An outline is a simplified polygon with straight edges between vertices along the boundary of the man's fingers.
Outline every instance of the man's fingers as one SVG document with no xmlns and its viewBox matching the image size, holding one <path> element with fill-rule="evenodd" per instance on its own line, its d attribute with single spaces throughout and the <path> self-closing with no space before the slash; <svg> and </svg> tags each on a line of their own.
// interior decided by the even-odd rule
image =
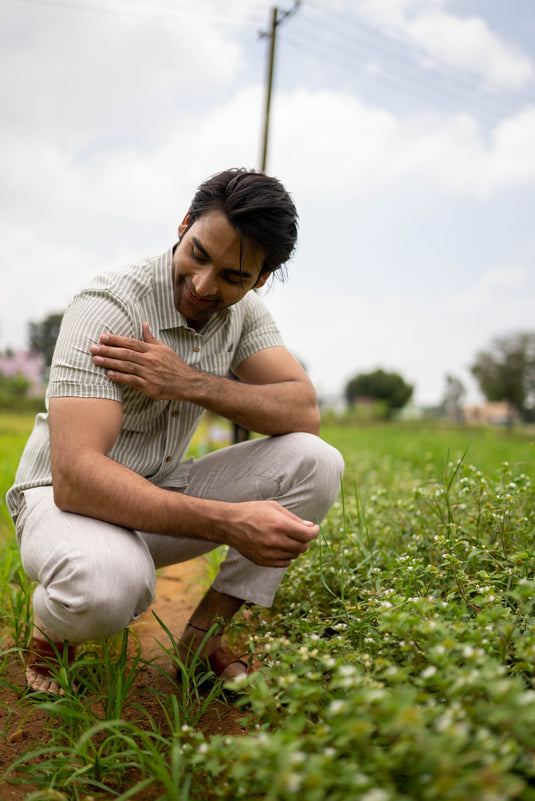
<svg viewBox="0 0 535 801">
<path fill-rule="evenodd" d="M 137 364 L 142 363 L 142 352 L 130 350 L 130 349 L 99 345 L 91 345 L 90 350 L 96 363 L 103 366 L 106 361 L 110 367 L 118 362 L 122 362 L 127 366 L 131 364 Z"/>
<path fill-rule="evenodd" d="M 297 525 L 287 532 L 288 536 L 299 543 L 305 544 L 307 545 L 319 535 L 320 530 L 319 525 L 313 524 Z"/>
<path fill-rule="evenodd" d="M 295 525 L 287 528 L 287 534 L 293 539 L 303 542 L 309 542 L 314 539 L 319 535 L 319 526 L 311 521 L 307 520 L 304 520 L 285 508 L 277 504 L 278 510 L 280 511 L 287 517 L 294 521 Z"/>
<path fill-rule="evenodd" d="M 109 346 L 115 349 L 120 348 L 141 352 L 145 352 L 147 349 L 147 345 L 144 341 L 129 337 L 124 337 L 107 333 L 100 334 L 99 342 L 104 346 Z"/>
<path fill-rule="evenodd" d="M 153 335 L 147 322 L 142 323 L 143 338 L 146 343 L 150 342 L 154 343 L 158 341 Z"/>
</svg>

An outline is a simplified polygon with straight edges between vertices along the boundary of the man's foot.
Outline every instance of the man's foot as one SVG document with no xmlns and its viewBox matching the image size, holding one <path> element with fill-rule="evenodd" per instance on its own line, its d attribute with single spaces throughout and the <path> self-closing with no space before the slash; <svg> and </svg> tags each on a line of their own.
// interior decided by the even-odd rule
<svg viewBox="0 0 535 801">
<path fill-rule="evenodd" d="M 189 665 L 197 654 L 206 660 L 217 677 L 223 680 L 225 684 L 231 685 L 241 678 L 247 676 L 250 671 L 249 666 L 245 660 L 240 656 L 233 654 L 229 648 L 222 644 L 222 634 L 215 632 L 207 637 L 209 631 L 188 622 L 178 642 L 179 654 L 185 665 Z"/>
<path fill-rule="evenodd" d="M 64 696 L 64 690 L 59 686 L 56 677 L 61 665 L 57 655 L 61 658 L 64 646 L 62 642 L 55 643 L 47 639 L 34 635 L 30 641 L 29 652 L 26 669 L 26 691 L 33 693 L 45 694 L 51 696 Z M 75 646 L 68 645 L 68 665 L 73 664 L 75 652 Z"/>
</svg>

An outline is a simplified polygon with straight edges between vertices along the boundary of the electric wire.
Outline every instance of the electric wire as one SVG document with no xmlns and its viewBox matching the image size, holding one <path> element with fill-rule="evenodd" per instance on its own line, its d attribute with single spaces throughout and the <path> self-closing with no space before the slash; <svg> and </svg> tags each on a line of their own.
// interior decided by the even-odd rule
<svg viewBox="0 0 535 801">
<path fill-rule="evenodd" d="M 67 10 L 71 12 L 87 12 L 105 15 L 126 16 L 142 16 L 159 18 L 197 20 L 201 22 L 206 21 L 206 17 L 213 11 L 214 5 L 212 1 L 208 0 L 212 8 L 206 7 L 205 12 L 200 8 L 199 3 L 186 3 L 187 7 L 171 8 L 167 6 L 149 7 L 145 6 L 108 3 L 74 2 L 67 0 L 16 0 L 19 2 L 44 7 L 54 7 Z M 226 29 L 232 29 L 238 27 L 259 27 L 265 23 L 264 17 L 245 3 L 239 3 L 240 8 L 244 9 L 244 14 L 239 16 L 232 16 L 226 10 L 224 16 L 219 13 L 217 17 L 219 26 Z"/>
<path fill-rule="evenodd" d="M 304 0 L 280 11 L 279 22 L 285 22 L 287 17 L 292 17 L 291 25 L 278 25 L 278 31 L 282 44 L 341 71 L 343 84 L 358 82 L 361 93 L 366 90 L 363 81 L 369 86 L 375 84 L 405 95 L 414 102 L 420 100 L 438 110 L 459 111 L 467 109 L 487 126 L 494 126 L 499 119 L 514 114 L 519 105 L 535 105 L 535 98 L 516 91 L 484 88 L 476 77 L 435 59 L 432 68 L 418 65 L 417 59 L 431 56 L 415 46 L 361 21 L 319 0 Z M 181 0 L 179 6 L 162 3 L 157 6 L 131 3 L 125 4 L 64 0 L 18 0 L 22 2 L 83 12 L 160 17 L 203 23 L 214 11 L 214 0 Z M 254 27 L 260 39 L 270 35 L 266 28 L 267 14 L 261 14 L 260 6 L 243 0 L 235 0 L 225 7 L 225 14 L 217 16 L 218 29 L 226 31 L 241 29 L 243 33 Z M 374 72 L 370 67 L 375 62 L 378 66 Z"/>
<path fill-rule="evenodd" d="M 409 57 L 434 61 L 433 69 L 446 71 L 455 82 L 467 82 L 480 88 L 484 80 L 468 70 L 451 64 L 437 57 L 416 43 L 377 28 L 362 20 L 333 8 L 320 0 L 306 0 L 305 6 L 308 11 L 319 15 L 318 25 L 321 29 L 335 34 L 338 39 L 345 39 L 350 41 L 355 37 L 366 40 L 397 61 L 404 61 Z M 519 102 L 527 105 L 535 103 L 535 95 L 511 87 L 487 86 L 487 91 L 505 92 Z M 303 14 L 301 20 L 306 19 Z"/>
<path fill-rule="evenodd" d="M 376 74 L 367 69 L 366 65 L 350 54 L 341 50 L 334 53 L 317 40 L 306 40 L 298 38 L 294 32 L 287 32 L 284 36 L 284 43 L 299 51 L 316 58 L 320 57 L 324 63 L 328 62 L 332 65 L 342 67 L 345 72 L 345 82 L 363 80 L 373 83 L 380 83 L 415 99 L 419 98 L 429 103 L 435 108 L 459 112 L 467 108 L 489 125 L 495 125 L 496 121 L 514 112 L 514 107 L 488 100 L 475 88 L 471 91 L 464 87 L 456 86 L 449 81 L 419 74 L 415 69 L 382 69 Z"/>
</svg>

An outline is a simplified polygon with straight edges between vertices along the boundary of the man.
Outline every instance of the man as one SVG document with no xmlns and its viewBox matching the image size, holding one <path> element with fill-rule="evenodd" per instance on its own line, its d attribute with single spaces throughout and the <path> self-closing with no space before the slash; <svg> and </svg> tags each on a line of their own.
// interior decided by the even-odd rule
<svg viewBox="0 0 535 801">
<path fill-rule="evenodd" d="M 48 414 L 38 415 L 8 497 L 26 573 L 38 583 L 33 598 L 35 625 L 26 675 L 28 689 L 56 694 L 60 691 L 51 669 L 55 648 L 68 641 L 71 655 L 74 644 L 115 634 L 146 610 L 154 598 L 156 568 L 193 558 L 225 543 L 230 548 L 216 578 L 194 612 L 180 639 L 184 657 L 201 649 L 216 674 L 228 682 L 248 669 L 220 640 L 225 625 L 245 602 L 269 606 L 285 571 L 319 533 L 318 524 L 337 497 L 343 464 L 338 452 L 318 438 L 319 414 L 315 392 L 304 370 L 284 346 L 276 326 L 255 292 L 292 255 L 297 235 L 297 216 L 293 201 L 277 179 L 242 169 L 217 173 L 200 186 L 178 230 L 179 242 L 163 255 L 114 273 L 101 275 L 76 297 L 65 313 L 52 364 L 48 394 Z M 198 459 L 183 461 L 188 445 L 205 409 L 266 436 L 231 446 Z M 231 370 L 240 381 L 228 377 Z"/>
</svg>

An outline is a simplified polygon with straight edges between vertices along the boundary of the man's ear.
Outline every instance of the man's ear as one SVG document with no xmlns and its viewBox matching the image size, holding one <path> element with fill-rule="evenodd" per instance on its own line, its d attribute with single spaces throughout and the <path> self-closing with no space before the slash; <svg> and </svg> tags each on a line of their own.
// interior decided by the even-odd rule
<svg viewBox="0 0 535 801">
<path fill-rule="evenodd" d="M 253 288 L 256 289 L 261 288 L 266 282 L 272 273 L 268 271 L 266 272 L 262 272 L 259 276 Z"/>
<path fill-rule="evenodd" d="M 189 210 L 178 227 L 178 236 L 180 239 L 187 229 L 189 225 Z"/>
</svg>

